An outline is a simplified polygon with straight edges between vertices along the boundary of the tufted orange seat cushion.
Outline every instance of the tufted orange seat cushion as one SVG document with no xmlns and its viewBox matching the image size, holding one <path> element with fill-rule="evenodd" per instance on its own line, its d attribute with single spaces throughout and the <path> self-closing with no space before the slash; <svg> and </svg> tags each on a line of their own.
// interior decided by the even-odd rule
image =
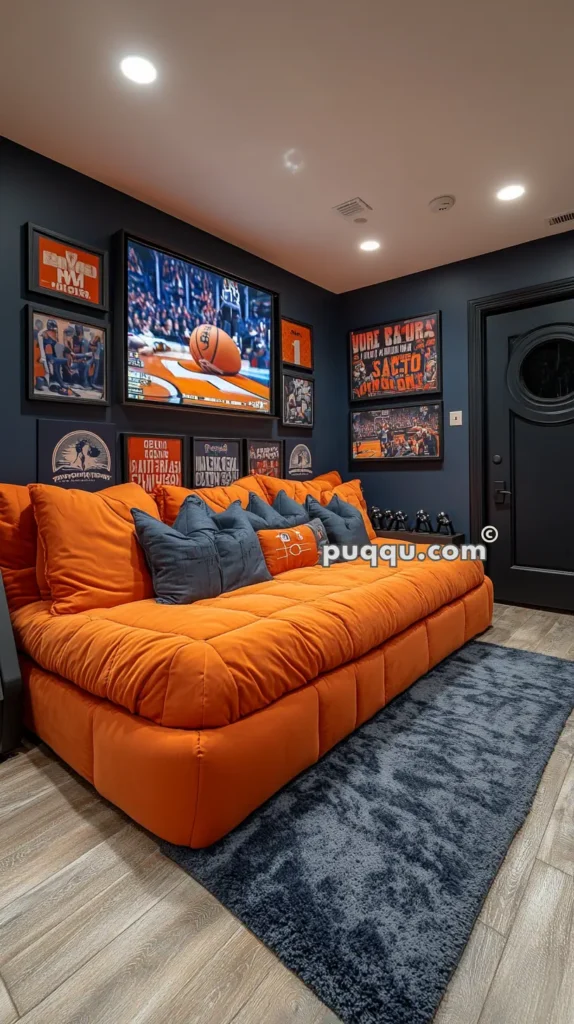
<svg viewBox="0 0 574 1024">
<path fill-rule="evenodd" d="M 63 606 L 77 608 L 77 614 L 52 616 L 43 604 L 28 605 L 15 613 L 13 621 L 20 648 L 41 666 L 84 689 L 157 724 L 183 728 L 210 728 L 230 724 L 266 706 L 317 677 L 357 659 L 420 620 L 481 584 L 484 573 L 480 561 L 422 562 L 414 560 L 394 569 L 384 564 L 374 568 L 362 562 L 294 569 L 271 580 L 186 606 L 159 606 L 152 600 L 131 600 L 127 604 L 118 604 L 119 590 L 101 592 L 109 607 L 85 608 L 85 588 L 57 598 Z"/>
</svg>

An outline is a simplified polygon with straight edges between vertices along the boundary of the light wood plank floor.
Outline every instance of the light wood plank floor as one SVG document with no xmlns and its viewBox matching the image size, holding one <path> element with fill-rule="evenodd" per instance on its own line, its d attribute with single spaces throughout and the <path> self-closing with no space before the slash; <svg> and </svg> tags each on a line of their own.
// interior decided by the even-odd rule
<svg viewBox="0 0 574 1024">
<path fill-rule="evenodd" d="M 157 850 L 154 840 L 98 796 L 43 747 L 26 744 L 18 754 L 0 764 L 0 1024 L 196 1024 L 338 1024 L 335 1016 L 215 899 Z M 574 717 L 573 713 L 548 764 L 529 817 L 515 839 L 486 900 L 463 957 L 437 1013 L 434 1024 L 571 1024 L 574 1020 Z M 493 626 L 481 640 L 574 659 L 574 616 L 497 605 Z"/>
</svg>

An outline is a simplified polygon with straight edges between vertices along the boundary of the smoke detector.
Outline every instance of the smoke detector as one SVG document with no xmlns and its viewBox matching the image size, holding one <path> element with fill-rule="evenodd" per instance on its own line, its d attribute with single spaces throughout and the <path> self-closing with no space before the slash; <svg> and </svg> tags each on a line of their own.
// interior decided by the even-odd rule
<svg viewBox="0 0 574 1024">
<path fill-rule="evenodd" d="M 366 223 L 369 213 L 372 212 L 372 207 L 359 197 L 355 197 L 333 207 L 332 209 L 341 215 L 344 219 L 358 223 Z"/>
<path fill-rule="evenodd" d="M 450 210 L 454 206 L 456 201 L 455 196 L 446 194 L 448 195 L 437 196 L 428 203 L 430 210 L 434 213 L 441 213 Z"/>
<path fill-rule="evenodd" d="M 570 211 L 565 213 L 553 216 L 546 219 L 547 226 L 555 226 L 574 221 L 574 211 Z"/>
</svg>

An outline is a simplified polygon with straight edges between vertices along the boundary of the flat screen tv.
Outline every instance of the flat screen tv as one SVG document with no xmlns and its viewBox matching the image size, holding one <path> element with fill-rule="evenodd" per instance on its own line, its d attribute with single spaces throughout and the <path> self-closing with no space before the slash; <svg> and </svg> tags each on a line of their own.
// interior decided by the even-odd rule
<svg viewBox="0 0 574 1024">
<path fill-rule="evenodd" d="M 230 277 L 188 259 L 154 247 L 134 238 L 125 237 L 126 401 L 195 407 L 237 413 L 268 414 L 272 413 L 272 371 L 275 330 L 276 295 L 257 286 Z"/>
</svg>

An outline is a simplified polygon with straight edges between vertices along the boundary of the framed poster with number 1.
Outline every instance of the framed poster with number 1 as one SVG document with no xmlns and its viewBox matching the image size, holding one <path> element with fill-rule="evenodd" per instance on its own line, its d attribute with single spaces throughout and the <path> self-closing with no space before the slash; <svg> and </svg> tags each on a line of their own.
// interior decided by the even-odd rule
<svg viewBox="0 0 574 1024">
<path fill-rule="evenodd" d="M 289 319 L 281 318 L 281 334 L 282 362 L 286 365 L 309 371 L 313 371 L 313 329 L 311 325 Z"/>
</svg>

